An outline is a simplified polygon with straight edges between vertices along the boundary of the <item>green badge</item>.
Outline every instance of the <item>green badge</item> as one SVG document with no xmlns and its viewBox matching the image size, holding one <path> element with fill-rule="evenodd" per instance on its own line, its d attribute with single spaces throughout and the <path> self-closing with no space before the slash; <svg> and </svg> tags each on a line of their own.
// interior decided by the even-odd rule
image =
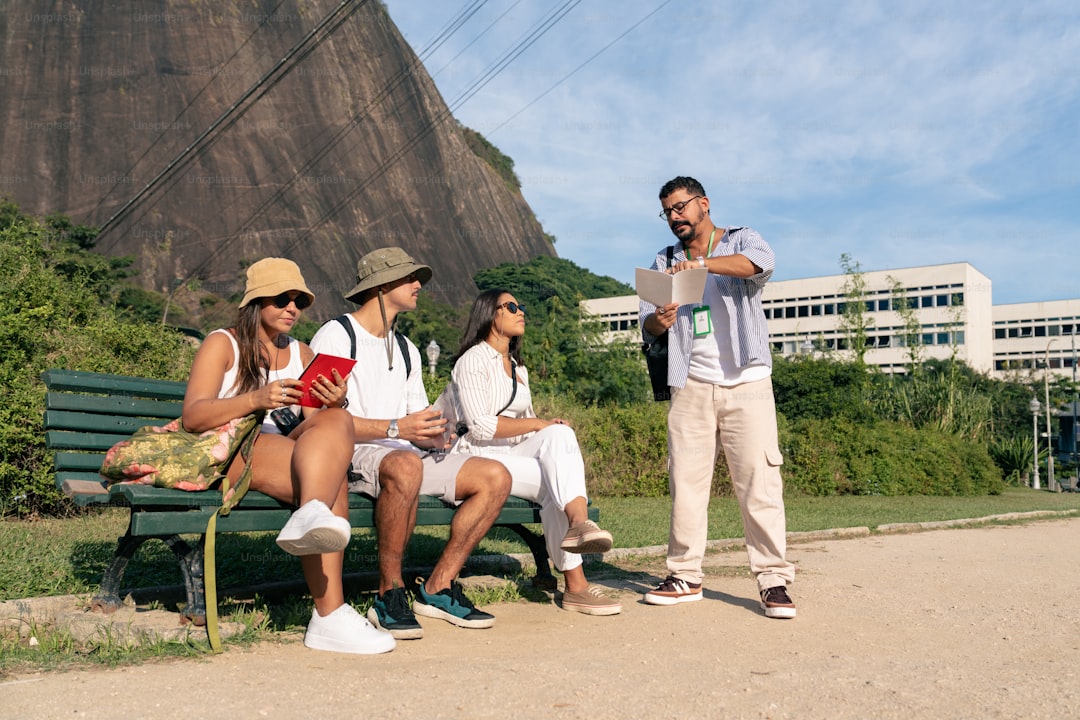
<svg viewBox="0 0 1080 720">
<path fill-rule="evenodd" d="M 711 315 L 709 306 L 701 306 L 693 310 L 693 328 L 695 337 L 701 337 L 706 336 L 712 333 Z"/>
</svg>

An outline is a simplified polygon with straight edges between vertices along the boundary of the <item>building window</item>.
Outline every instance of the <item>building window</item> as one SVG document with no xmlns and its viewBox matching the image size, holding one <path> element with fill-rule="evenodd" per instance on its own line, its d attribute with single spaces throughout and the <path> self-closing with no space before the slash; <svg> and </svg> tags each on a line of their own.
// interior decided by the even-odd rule
<svg viewBox="0 0 1080 720">
<path fill-rule="evenodd" d="M 824 304 L 824 311 L 825 315 L 832 315 L 836 313 L 835 305 L 831 303 Z"/>
<path fill-rule="evenodd" d="M 920 297 L 921 308 L 927 308 L 932 307 L 934 299 L 933 296 L 928 295 Z"/>
<path fill-rule="evenodd" d="M 890 308 L 890 303 L 889 299 L 882 299 L 877 301 L 877 311 L 888 311 Z"/>
<path fill-rule="evenodd" d="M 937 295 L 935 299 L 936 301 L 936 306 L 941 307 L 945 307 L 949 305 L 949 295 Z"/>
<path fill-rule="evenodd" d="M 994 335 L 995 339 L 1004 339 L 1006 336 L 1006 332 L 1004 328 L 995 328 Z"/>
<path fill-rule="evenodd" d="M 937 345 L 949 345 L 949 332 L 938 332 L 937 335 Z"/>
<path fill-rule="evenodd" d="M 934 333 L 922 333 L 922 344 L 927 346 L 934 345 Z"/>
<path fill-rule="evenodd" d="M 821 316 L 823 311 L 822 305 L 819 304 L 811 306 L 811 316 Z"/>
<path fill-rule="evenodd" d="M 797 309 L 797 313 L 800 318 L 809 316 L 809 306 L 805 305 L 800 305 Z"/>
<path fill-rule="evenodd" d="M 784 309 L 784 318 L 792 318 L 796 317 L 796 307 L 788 307 Z"/>
</svg>

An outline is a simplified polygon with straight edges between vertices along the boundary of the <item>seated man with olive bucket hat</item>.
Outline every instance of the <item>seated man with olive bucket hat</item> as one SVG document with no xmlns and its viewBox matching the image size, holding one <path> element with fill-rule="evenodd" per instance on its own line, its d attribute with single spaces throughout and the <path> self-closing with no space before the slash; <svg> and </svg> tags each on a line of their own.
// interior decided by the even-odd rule
<svg viewBox="0 0 1080 720">
<path fill-rule="evenodd" d="M 413 614 L 442 619 L 463 628 L 490 628 L 496 618 L 473 607 L 456 579 L 471 551 L 491 527 L 510 492 L 511 478 L 503 463 L 469 455 L 443 454 L 449 435 L 442 414 L 430 408 L 423 381 L 420 354 L 414 344 L 393 330 L 398 313 L 415 309 L 420 288 L 432 278 L 431 268 L 418 263 L 399 247 L 377 249 L 362 257 L 357 266 L 357 285 L 344 296 L 359 306 L 355 311 L 325 323 L 310 342 L 313 351 L 358 359 L 347 380 L 347 409 L 353 416 L 355 447 L 352 463 L 354 478 L 349 489 L 376 498 L 375 516 L 378 550 L 379 591 L 367 619 L 400 640 L 422 638 L 423 629 Z M 402 560 L 415 524 L 419 494 L 433 495 L 457 507 L 446 546 L 427 580 L 418 579 L 412 606 L 402 576 Z"/>
</svg>

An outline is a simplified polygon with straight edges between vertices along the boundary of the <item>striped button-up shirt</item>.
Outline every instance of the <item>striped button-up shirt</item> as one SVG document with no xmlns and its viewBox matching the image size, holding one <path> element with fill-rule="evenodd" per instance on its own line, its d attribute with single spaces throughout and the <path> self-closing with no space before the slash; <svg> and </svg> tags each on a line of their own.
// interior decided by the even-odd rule
<svg viewBox="0 0 1080 720">
<path fill-rule="evenodd" d="M 731 349 L 737 364 L 741 369 L 751 365 L 772 366 L 771 349 L 768 340 L 768 329 L 761 302 L 761 294 L 775 267 L 775 257 L 773 251 L 760 234 L 749 228 L 729 228 L 712 252 L 711 257 L 740 254 L 762 269 L 760 273 L 745 279 L 710 273 L 707 281 L 714 282 L 721 295 L 729 318 Z M 684 388 L 689 373 L 690 355 L 693 343 L 692 313 L 697 304 L 680 305 L 675 324 L 668 330 L 668 384 L 672 387 Z M 651 343 L 657 338 L 645 330 L 645 319 L 655 311 L 656 306 L 644 300 L 639 300 L 639 325 L 644 343 Z M 666 246 L 658 252 L 650 269 L 663 270 L 667 268 Z M 681 243 L 675 242 L 674 262 L 688 260 Z M 718 326 L 714 319 L 713 326 Z"/>
</svg>

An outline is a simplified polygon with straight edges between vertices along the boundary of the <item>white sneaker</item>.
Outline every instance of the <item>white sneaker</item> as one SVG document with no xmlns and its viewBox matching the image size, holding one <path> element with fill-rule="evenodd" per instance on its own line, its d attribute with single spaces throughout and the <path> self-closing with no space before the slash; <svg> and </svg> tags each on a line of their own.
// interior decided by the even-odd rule
<svg viewBox="0 0 1080 720">
<path fill-rule="evenodd" d="M 304 642 L 305 646 L 312 649 L 343 653 L 360 654 L 376 654 L 388 652 L 395 648 L 397 641 L 388 633 L 377 630 L 350 605 L 347 602 L 327 616 L 320 616 L 317 610 L 313 609 L 312 616 L 306 631 Z"/>
<path fill-rule="evenodd" d="M 351 529 L 348 520 L 334 515 L 322 501 L 316 499 L 308 502 L 292 514 L 288 521 L 277 537 L 276 542 L 285 552 L 297 556 L 303 556 L 337 552 L 344 550 L 351 536 Z"/>
</svg>

